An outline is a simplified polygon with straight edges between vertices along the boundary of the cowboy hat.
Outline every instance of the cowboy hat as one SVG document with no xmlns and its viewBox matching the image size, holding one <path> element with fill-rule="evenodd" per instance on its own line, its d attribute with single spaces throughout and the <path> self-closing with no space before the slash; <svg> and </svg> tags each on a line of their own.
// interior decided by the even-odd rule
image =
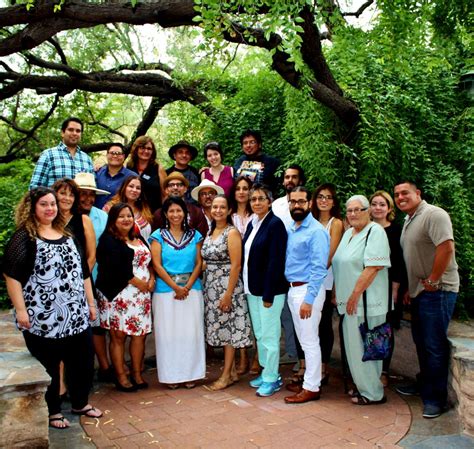
<svg viewBox="0 0 474 449">
<path fill-rule="evenodd" d="M 192 160 L 196 158 L 198 153 L 197 149 L 193 146 L 189 144 L 186 140 L 180 140 L 179 142 L 172 146 L 170 148 L 168 152 L 170 158 L 174 160 L 175 160 L 174 155 L 175 151 L 180 148 L 186 148 L 190 151 Z"/>
<path fill-rule="evenodd" d="M 77 173 L 74 179 L 75 182 L 80 189 L 91 190 L 95 192 L 99 195 L 109 195 L 111 192 L 103 190 L 97 188 L 95 179 L 94 174 L 85 172 Z"/>
<path fill-rule="evenodd" d="M 191 197 L 196 201 L 198 201 L 200 191 L 207 188 L 210 188 L 215 190 L 217 194 L 224 194 L 224 190 L 213 182 L 207 179 L 205 179 L 201 181 L 200 185 L 194 188 L 191 192 Z"/>
</svg>

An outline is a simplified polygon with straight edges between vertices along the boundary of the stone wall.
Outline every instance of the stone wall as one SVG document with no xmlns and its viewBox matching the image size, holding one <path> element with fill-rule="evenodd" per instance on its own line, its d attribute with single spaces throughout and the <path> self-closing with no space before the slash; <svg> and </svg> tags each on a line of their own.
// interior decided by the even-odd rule
<svg viewBox="0 0 474 449">
<path fill-rule="evenodd" d="M 0 386 L 0 448 L 24 448 L 33 449 L 49 447 L 48 428 L 48 413 L 44 397 L 50 379 L 42 365 L 27 351 L 21 333 L 16 329 L 11 313 L 1 313 L 0 318 Z"/>
</svg>

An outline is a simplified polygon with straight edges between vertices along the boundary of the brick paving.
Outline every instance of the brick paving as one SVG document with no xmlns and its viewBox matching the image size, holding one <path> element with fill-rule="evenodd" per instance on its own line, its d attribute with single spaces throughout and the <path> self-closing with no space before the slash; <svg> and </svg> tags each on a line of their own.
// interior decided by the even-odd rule
<svg viewBox="0 0 474 449">
<path fill-rule="evenodd" d="M 263 448 L 323 448 L 327 449 L 362 448 L 400 448 L 396 445 L 408 431 L 411 423 L 410 407 L 394 392 L 387 390 L 387 404 L 373 406 L 358 406 L 351 404 L 349 397 L 343 393 L 342 380 L 336 368 L 332 371 L 329 385 L 323 389 L 321 400 L 299 405 L 286 405 L 282 399 L 290 393 L 284 389 L 269 398 L 258 398 L 248 383 L 252 376 L 244 375 L 239 382 L 225 390 L 217 392 L 210 391 L 205 387 L 218 377 L 221 360 L 212 360 L 208 365 L 207 379 L 198 383 L 195 389 L 170 390 L 158 383 L 155 369 L 148 369 L 144 377 L 150 384 L 150 388 L 133 393 L 118 392 L 112 385 L 103 384 L 90 399 L 92 403 L 104 411 L 104 417 L 99 420 L 82 417 L 81 423 L 86 433 L 97 448 L 209 448 L 224 449 Z M 282 377 L 291 377 L 291 366 L 282 366 Z"/>
</svg>

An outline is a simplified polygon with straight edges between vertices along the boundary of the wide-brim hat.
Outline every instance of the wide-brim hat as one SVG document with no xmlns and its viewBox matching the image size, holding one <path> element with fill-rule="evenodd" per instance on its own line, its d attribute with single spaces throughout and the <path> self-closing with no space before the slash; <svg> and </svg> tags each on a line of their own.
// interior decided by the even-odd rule
<svg viewBox="0 0 474 449">
<path fill-rule="evenodd" d="M 196 201 L 198 201 L 200 191 L 207 188 L 211 188 L 215 190 L 218 194 L 224 194 L 224 192 L 223 188 L 217 185 L 213 182 L 207 179 L 205 179 L 201 181 L 200 185 L 194 188 L 191 192 L 191 197 Z"/>
<path fill-rule="evenodd" d="M 175 144 L 175 145 L 171 146 L 168 152 L 170 158 L 174 160 L 175 160 L 174 155 L 175 151 L 180 148 L 184 147 L 188 149 L 190 151 L 192 160 L 196 158 L 198 154 L 198 150 L 193 146 L 189 144 L 186 140 L 182 140 Z"/>
<path fill-rule="evenodd" d="M 85 172 L 77 173 L 74 179 L 75 182 L 80 189 L 91 190 L 95 192 L 99 195 L 109 195 L 111 192 L 97 188 L 94 174 Z"/>
<path fill-rule="evenodd" d="M 178 180 L 182 182 L 183 182 L 187 189 L 189 186 L 189 182 L 187 178 L 181 173 L 177 171 L 173 171 L 165 178 L 163 184 L 164 188 L 166 188 L 171 180 Z"/>
</svg>

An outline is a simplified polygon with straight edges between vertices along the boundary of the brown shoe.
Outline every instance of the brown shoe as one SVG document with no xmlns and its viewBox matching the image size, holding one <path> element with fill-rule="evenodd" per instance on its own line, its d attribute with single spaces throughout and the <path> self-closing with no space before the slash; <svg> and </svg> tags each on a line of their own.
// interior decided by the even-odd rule
<svg viewBox="0 0 474 449">
<path fill-rule="evenodd" d="M 290 383 L 286 385 L 286 389 L 291 392 L 296 393 L 300 393 L 302 390 L 302 384 L 298 383 Z"/>
<path fill-rule="evenodd" d="M 298 393 L 292 396 L 286 397 L 284 399 L 286 403 L 292 404 L 296 404 L 303 403 L 314 400 L 319 400 L 320 398 L 320 391 L 314 392 L 304 389 L 303 389 Z"/>
</svg>

